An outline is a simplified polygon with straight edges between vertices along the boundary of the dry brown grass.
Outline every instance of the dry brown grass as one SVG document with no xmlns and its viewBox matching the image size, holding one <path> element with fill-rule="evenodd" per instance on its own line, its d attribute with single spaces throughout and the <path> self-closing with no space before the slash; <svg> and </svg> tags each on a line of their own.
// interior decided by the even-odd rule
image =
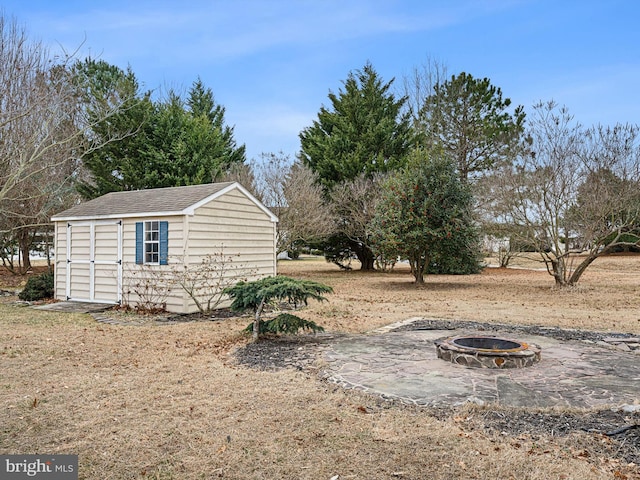
<svg viewBox="0 0 640 480">
<path fill-rule="evenodd" d="M 464 276 L 447 275 L 427 276 L 424 286 L 416 287 L 406 265 L 398 265 L 392 273 L 352 271 L 343 272 L 333 265 L 312 257 L 293 262 L 280 262 L 278 273 L 316 279 L 334 287 L 336 294 L 326 303 L 312 305 L 307 316 L 331 330 L 355 332 L 363 332 L 397 321 L 416 316 L 433 318 L 473 320 L 487 322 L 545 325 L 594 330 L 640 333 L 640 256 L 611 256 L 596 260 L 586 272 L 578 286 L 565 289 L 556 289 L 552 278 L 544 269 L 544 265 L 527 258 L 516 259 L 515 266 L 526 265 L 537 269 L 511 268 L 487 268 L 481 274 Z"/>
<path fill-rule="evenodd" d="M 0 449 L 2 453 L 75 453 L 80 455 L 80 479 L 332 479 L 426 479 L 468 478 L 473 479 L 562 479 L 630 478 L 640 470 L 599 454 L 597 437 L 577 434 L 566 438 L 530 436 L 494 438 L 470 427 L 471 412 L 460 411 L 451 418 L 439 421 L 429 410 L 397 406 L 351 391 L 347 392 L 320 381 L 313 372 L 285 371 L 256 371 L 235 365 L 228 351 L 245 340 L 237 335 L 247 322 L 246 318 L 156 326 L 115 326 L 99 324 L 87 316 L 53 313 L 0 304 Z M 640 332 L 640 258 L 613 257 L 594 265 L 579 288 L 568 291 L 552 290 L 552 279 L 544 272 L 521 270 L 492 270 L 470 277 L 441 276 L 428 279 L 425 286 L 416 290 L 407 272 L 381 273 L 343 272 L 317 258 L 280 264 L 280 273 L 322 281 L 335 287 L 328 303 L 314 303 L 302 314 L 333 331 L 362 332 L 413 316 L 540 324 Z"/>
</svg>

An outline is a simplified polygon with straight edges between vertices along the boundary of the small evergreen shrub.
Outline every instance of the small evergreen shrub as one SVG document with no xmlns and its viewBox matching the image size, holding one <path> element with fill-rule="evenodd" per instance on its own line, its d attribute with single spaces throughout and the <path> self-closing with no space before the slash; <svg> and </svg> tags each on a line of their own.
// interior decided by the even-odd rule
<svg viewBox="0 0 640 480">
<path fill-rule="evenodd" d="M 314 323 L 290 314 L 284 313 L 273 319 L 266 322 L 260 321 L 266 305 L 276 305 L 283 302 L 294 307 L 307 304 L 309 298 L 319 301 L 327 300 L 322 294 L 333 292 L 332 287 L 309 280 L 299 280 L 284 276 L 276 276 L 274 277 L 266 277 L 256 281 L 248 282 L 241 281 L 232 287 L 225 288 L 224 292 L 232 301 L 230 307 L 232 311 L 241 311 L 252 310 L 254 314 L 254 321 L 246 330 L 252 333 L 254 341 L 258 341 L 260 333 L 296 333 L 301 329 L 310 330 L 314 332 L 323 331 L 321 327 Z"/>
<path fill-rule="evenodd" d="M 24 289 L 18 295 L 21 300 L 28 301 L 35 301 L 54 297 L 54 274 L 52 270 L 39 275 L 33 276 L 28 279 Z"/>
<path fill-rule="evenodd" d="M 282 313 L 276 317 L 267 321 L 260 322 L 260 334 L 297 334 L 301 329 L 315 333 L 324 331 L 323 327 L 316 324 L 315 322 L 306 320 L 294 315 L 287 313 Z M 245 328 L 245 332 L 252 333 L 254 326 L 253 322 Z"/>
</svg>

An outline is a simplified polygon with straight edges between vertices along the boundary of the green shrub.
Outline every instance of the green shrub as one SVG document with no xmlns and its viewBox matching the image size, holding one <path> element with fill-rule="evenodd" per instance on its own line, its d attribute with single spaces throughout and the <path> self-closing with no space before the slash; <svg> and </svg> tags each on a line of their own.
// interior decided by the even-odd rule
<svg viewBox="0 0 640 480">
<path fill-rule="evenodd" d="M 24 289 L 18 295 L 21 300 L 28 301 L 35 301 L 54 297 L 54 273 L 50 271 L 42 274 L 30 277 L 27 282 Z"/>
<path fill-rule="evenodd" d="M 313 322 L 309 322 L 290 314 L 282 314 L 268 322 L 261 321 L 265 306 L 278 304 L 283 302 L 294 307 L 307 304 L 309 298 L 319 301 L 327 300 L 322 294 L 333 292 L 332 287 L 309 280 L 299 280 L 284 276 L 276 276 L 274 277 L 266 277 L 256 281 L 248 282 L 241 281 L 232 287 L 228 287 L 224 291 L 232 301 L 230 307 L 232 311 L 241 311 L 252 310 L 254 314 L 254 323 L 246 329 L 252 333 L 254 341 L 258 340 L 260 334 L 265 332 L 265 327 L 271 333 L 296 333 L 301 329 L 306 329 L 314 331 L 322 331 L 320 327 Z M 266 323 L 270 325 L 260 325 Z"/>
<path fill-rule="evenodd" d="M 294 315 L 287 313 L 282 313 L 276 317 L 267 321 L 260 322 L 260 334 L 296 334 L 301 330 L 306 330 L 314 333 L 319 332 L 323 332 L 324 328 L 316 324 L 315 322 L 306 320 Z M 246 332 L 251 333 L 253 332 L 254 324 L 253 322 L 245 328 Z"/>
</svg>

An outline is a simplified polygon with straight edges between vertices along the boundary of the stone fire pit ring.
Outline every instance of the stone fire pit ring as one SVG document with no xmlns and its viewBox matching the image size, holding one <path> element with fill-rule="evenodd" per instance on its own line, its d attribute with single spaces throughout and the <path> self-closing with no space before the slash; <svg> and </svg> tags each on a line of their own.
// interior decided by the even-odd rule
<svg viewBox="0 0 640 480">
<path fill-rule="evenodd" d="M 540 361 L 541 350 L 538 345 L 492 336 L 465 335 L 439 339 L 434 341 L 438 358 L 466 367 L 499 369 L 512 368 L 522 368 L 531 366 Z"/>
</svg>

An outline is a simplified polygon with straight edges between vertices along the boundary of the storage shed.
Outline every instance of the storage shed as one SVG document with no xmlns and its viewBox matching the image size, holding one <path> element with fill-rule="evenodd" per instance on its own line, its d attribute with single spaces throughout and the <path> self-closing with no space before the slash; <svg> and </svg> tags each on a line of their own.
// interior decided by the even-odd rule
<svg viewBox="0 0 640 480">
<path fill-rule="evenodd" d="M 181 268 L 202 264 L 203 258 L 221 253 L 233 256 L 233 265 L 239 266 L 254 279 L 276 274 L 276 233 L 277 217 L 236 181 L 188 186 L 111 193 L 75 206 L 52 217 L 55 227 L 55 297 L 61 300 L 135 305 L 137 300 L 130 287 L 131 275 L 144 271 L 148 274 L 163 273 L 153 278 L 165 278 L 169 283 L 171 272 L 177 272 L 176 264 Z M 163 303 L 168 311 L 179 313 L 197 312 L 195 302 L 183 289 L 172 287 Z"/>
</svg>

